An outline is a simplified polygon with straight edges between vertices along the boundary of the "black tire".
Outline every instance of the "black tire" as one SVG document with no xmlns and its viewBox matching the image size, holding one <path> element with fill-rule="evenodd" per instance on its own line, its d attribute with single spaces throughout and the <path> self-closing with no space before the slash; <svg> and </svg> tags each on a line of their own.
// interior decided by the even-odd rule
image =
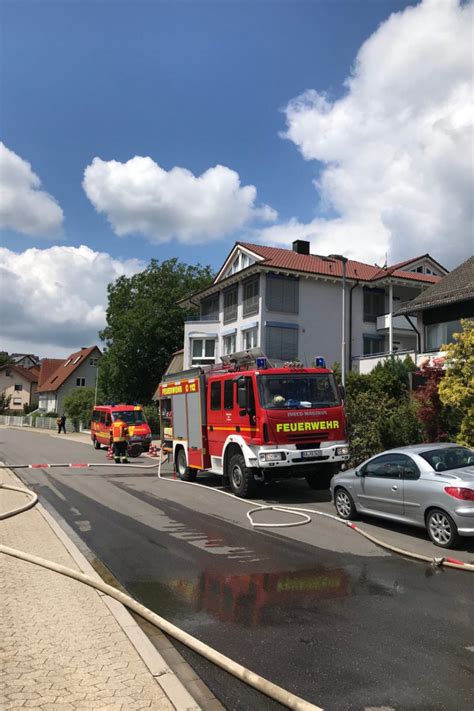
<svg viewBox="0 0 474 711">
<path fill-rule="evenodd" d="M 127 446 L 127 455 L 132 458 L 136 458 L 140 456 L 142 452 L 142 448 L 140 443 L 134 443 Z"/>
<path fill-rule="evenodd" d="M 330 483 L 333 476 L 337 473 L 338 469 L 337 465 L 329 464 L 331 465 L 323 465 L 316 467 L 314 472 L 305 476 L 306 480 L 311 489 L 316 490 L 325 490 L 329 489 Z"/>
<path fill-rule="evenodd" d="M 99 450 L 101 449 L 101 445 L 95 437 L 93 441 L 94 449 Z"/>
<path fill-rule="evenodd" d="M 240 453 L 236 453 L 230 457 L 227 469 L 227 473 L 233 493 L 237 496 L 243 498 L 248 498 L 252 496 L 256 489 L 256 481 L 255 481 L 252 469 L 246 466 L 244 456 Z"/>
<path fill-rule="evenodd" d="M 436 545 L 442 548 L 452 548 L 460 543 L 460 537 L 457 530 L 457 527 L 451 516 L 441 509 L 433 509 L 426 515 L 426 526 L 427 532 L 432 542 Z"/>
<path fill-rule="evenodd" d="M 344 520 L 353 520 L 357 518 L 357 511 L 352 497 L 346 489 L 340 487 L 335 491 L 334 500 L 334 504 L 339 517 Z"/>
<path fill-rule="evenodd" d="M 196 480 L 196 470 L 189 468 L 186 461 L 186 455 L 184 450 L 181 446 L 177 451 L 176 458 L 176 471 L 179 479 L 183 481 L 192 482 Z"/>
</svg>

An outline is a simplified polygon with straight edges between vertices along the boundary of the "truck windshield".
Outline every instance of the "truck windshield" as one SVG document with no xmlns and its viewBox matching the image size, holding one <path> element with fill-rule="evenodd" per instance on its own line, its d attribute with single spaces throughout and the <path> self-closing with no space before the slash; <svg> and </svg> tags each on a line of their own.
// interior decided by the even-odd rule
<svg viewBox="0 0 474 711">
<path fill-rule="evenodd" d="M 119 419 L 127 424 L 133 425 L 136 424 L 142 424 L 146 422 L 146 420 L 143 411 L 139 410 L 135 410 L 131 411 L 116 411 L 112 412 L 112 418 L 114 421 Z"/>
<path fill-rule="evenodd" d="M 266 409 L 294 409 L 335 406 L 340 404 L 339 396 L 333 374 L 295 374 L 290 376 L 282 375 L 264 375 L 258 377 L 260 402 L 262 407 Z"/>
</svg>

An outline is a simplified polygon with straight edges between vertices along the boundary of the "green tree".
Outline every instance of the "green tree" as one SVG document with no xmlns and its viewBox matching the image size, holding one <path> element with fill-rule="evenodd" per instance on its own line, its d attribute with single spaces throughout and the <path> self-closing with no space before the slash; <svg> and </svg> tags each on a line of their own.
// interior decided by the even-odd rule
<svg viewBox="0 0 474 711">
<path fill-rule="evenodd" d="M 12 363 L 12 359 L 6 351 L 0 351 L 0 368 L 11 363 Z"/>
<path fill-rule="evenodd" d="M 0 414 L 4 414 L 8 411 L 11 399 L 11 396 L 7 396 L 4 390 L 0 393 Z"/>
<path fill-rule="evenodd" d="M 439 385 L 439 396 L 442 403 L 458 409 L 462 417 L 459 434 L 457 438 L 457 442 L 470 446 L 474 446 L 474 324 L 472 320 L 465 319 L 461 321 L 462 327 L 462 332 L 454 334 L 455 342 L 441 347 L 446 353 L 445 361 L 446 365 L 445 375 Z"/>
<path fill-rule="evenodd" d="M 88 387 L 83 387 L 75 390 L 68 396 L 64 399 L 63 408 L 66 415 L 71 419 L 76 430 L 79 428 L 79 423 L 90 424 L 91 413 L 94 403 L 94 399 L 95 393 L 94 388 Z"/>
<path fill-rule="evenodd" d="M 171 354 L 183 346 L 184 322 L 190 316 L 190 312 L 180 307 L 177 302 L 184 297 L 209 285 L 213 276 L 210 267 L 184 265 L 174 258 L 161 263 L 153 259 L 144 271 L 130 277 L 122 276 L 108 287 L 107 325 L 100 335 L 107 347 L 100 363 L 99 385 L 106 398 L 118 401 L 149 403 L 159 381 L 171 358 Z"/>
</svg>

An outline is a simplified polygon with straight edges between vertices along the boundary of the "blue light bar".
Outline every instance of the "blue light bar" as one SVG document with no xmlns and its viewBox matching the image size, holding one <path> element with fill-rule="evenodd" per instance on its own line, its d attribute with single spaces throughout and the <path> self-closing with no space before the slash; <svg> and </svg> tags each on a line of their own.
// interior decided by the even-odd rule
<svg viewBox="0 0 474 711">
<path fill-rule="evenodd" d="M 325 358 L 323 357 L 316 357 L 315 359 L 316 367 L 319 368 L 325 368 L 326 366 Z"/>
<path fill-rule="evenodd" d="M 256 364 L 258 369 L 261 370 L 266 369 L 267 367 L 267 359 L 263 357 L 261 357 L 256 359 Z"/>
</svg>

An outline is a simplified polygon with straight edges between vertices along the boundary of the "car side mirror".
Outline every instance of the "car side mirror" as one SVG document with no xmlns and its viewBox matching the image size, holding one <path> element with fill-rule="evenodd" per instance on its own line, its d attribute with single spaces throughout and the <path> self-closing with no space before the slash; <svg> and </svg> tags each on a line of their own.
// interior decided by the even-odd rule
<svg viewBox="0 0 474 711">
<path fill-rule="evenodd" d="M 345 398 L 345 387 L 342 385 L 340 385 L 338 386 L 341 399 L 344 400 Z"/>
<path fill-rule="evenodd" d="M 355 475 L 358 477 L 364 477 L 365 475 L 365 469 L 363 468 L 359 468 L 355 470 Z"/>
</svg>

